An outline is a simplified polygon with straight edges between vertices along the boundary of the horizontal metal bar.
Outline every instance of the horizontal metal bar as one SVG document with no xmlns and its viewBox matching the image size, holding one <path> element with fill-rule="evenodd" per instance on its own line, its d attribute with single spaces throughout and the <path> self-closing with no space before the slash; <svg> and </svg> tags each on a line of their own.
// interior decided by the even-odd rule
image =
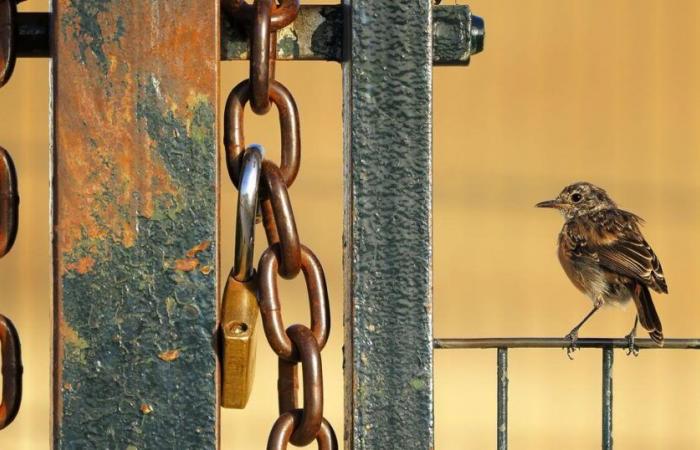
<svg viewBox="0 0 700 450">
<path fill-rule="evenodd" d="M 28 13 L 17 13 L 17 32 L 16 47 L 17 57 L 28 57 L 45 58 L 50 56 L 50 43 L 49 32 L 50 28 L 49 23 L 51 14 L 43 12 L 32 12 Z"/>
<path fill-rule="evenodd" d="M 278 32 L 277 58 L 281 60 L 321 60 L 338 62 L 343 60 L 344 13 L 342 5 L 302 5 L 297 18 L 292 24 Z M 482 19 L 472 15 L 468 6 L 464 5 L 433 6 L 433 65 L 468 65 L 470 56 L 483 50 L 484 28 Z M 248 58 L 248 39 L 244 30 L 224 15 L 222 21 L 222 37 L 221 60 L 244 60 Z"/>
<path fill-rule="evenodd" d="M 277 58 L 281 60 L 310 60 L 343 61 L 343 5 L 305 5 L 300 8 L 299 16 L 292 24 L 278 32 Z M 433 63 L 440 66 L 457 65 L 468 65 L 471 56 L 482 51 L 484 44 L 484 23 L 482 19 L 472 15 L 468 6 L 464 5 L 433 6 Z M 50 13 L 44 12 L 17 13 L 18 28 L 17 57 L 50 57 Z M 248 58 L 248 39 L 246 33 L 225 16 L 222 21 L 221 60 L 244 60 Z"/>
<path fill-rule="evenodd" d="M 612 427 L 613 429 L 613 377 L 612 372 L 614 356 L 613 348 L 609 347 L 603 348 L 602 369 L 602 446 L 603 450 L 612 450 L 613 446 Z"/>
<path fill-rule="evenodd" d="M 529 337 L 509 337 L 505 338 L 454 338 L 434 339 L 434 349 L 477 349 L 500 348 L 564 348 L 570 346 L 570 340 L 565 338 Z M 669 349 L 700 349 L 700 339 L 696 338 L 686 339 L 665 339 L 662 348 L 650 339 L 635 339 L 635 345 L 641 349 L 654 349 L 658 350 Z M 580 348 L 620 348 L 627 349 L 629 345 L 629 340 L 622 338 L 615 339 L 601 338 L 579 338 L 576 342 L 576 346 Z"/>
</svg>

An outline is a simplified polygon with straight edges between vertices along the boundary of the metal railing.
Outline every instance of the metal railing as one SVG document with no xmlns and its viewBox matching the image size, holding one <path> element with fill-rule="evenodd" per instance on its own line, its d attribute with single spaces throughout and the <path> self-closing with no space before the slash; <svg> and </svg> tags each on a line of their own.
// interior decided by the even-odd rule
<svg viewBox="0 0 700 450">
<path fill-rule="evenodd" d="M 456 338 L 434 339 L 434 349 L 497 349 L 497 450 L 506 450 L 508 445 L 508 350 L 512 348 L 556 348 L 560 349 L 569 347 L 571 341 L 566 338 L 520 338 Z M 614 358 L 613 349 L 629 349 L 629 343 L 628 339 L 580 338 L 576 342 L 576 348 L 602 348 L 602 450 L 609 450 L 613 448 L 612 428 L 613 424 L 613 379 L 612 370 Z M 652 339 L 636 339 L 634 343 L 638 349 L 663 350 L 676 349 L 680 350 L 695 349 L 700 349 L 700 339 L 666 339 L 663 346 L 659 347 Z"/>
</svg>

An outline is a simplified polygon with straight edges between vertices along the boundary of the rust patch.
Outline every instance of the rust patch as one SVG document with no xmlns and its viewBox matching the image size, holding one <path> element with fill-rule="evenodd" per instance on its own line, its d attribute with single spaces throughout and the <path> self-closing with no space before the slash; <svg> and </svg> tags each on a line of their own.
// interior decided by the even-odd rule
<svg viewBox="0 0 700 450">
<path fill-rule="evenodd" d="M 195 258 L 187 258 L 183 259 L 179 259 L 175 261 L 175 268 L 177 271 L 190 272 L 196 269 L 199 264 L 199 260 Z"/>
<path fill-rule="evenodd" d="M 58 74 L 67 79 L 81 80 L 82 86 L 72 95 L 61 96 L 58 108 L 74 113 L 61 115 L 62 124 L 56 127 L 56 140 L 60 149 L 71 148 L 71 158 L 60 158 L 57 167 L 58 213 L 58 246 L 65 255 L 71 253 L 81 239 L 103 239 L 107 236 L 128 248 L 135 244 L 138 217 L 156 219 L 167 210 L 177 209 L 180 196 L 158 152 L 137 150 L 155 147 L 147 133 L 133 133 L 132 123 L 139 127 L 146 126 L 135 117 L 144 85 L 152 85 L 164 104 L 170 105 L 171 111 L 186 123 L 191 123 L 193 110 L 190 105 L 192 98 L 212 100 L 200 93 L 212 91 L 210 76 L 202 76 L 202 68 L 185 62 L 164 69 L 161 63 L 162 54 L 178 58 L 191 52 L 201 53 L 201 42 L 211 38 L 210 22 L 194 16 L 188 27 L 181 27 L 177 21 L 166 20 L 152 22 L 150 30 L 143 30 L 143 17 L 176 17 L 180 6 L 174 2 L 131 2 L 128 14 L 118 14 L 123 9 L 118 2 L 109 2 L 102 5 L 94 19 L 102 34 L 111 37 L 86 49 L 80 47 L 76 39 L 62 40 L 61 51 L 84 57 L 84 64 L 69 65 Z M 118 36 L 141 33 L 144 37 L 143 45 L 135 50 L 122 48 Z M 59 268 L 61 275 L 68 270 L 86 269 L 86 265 L 68 267 L 60 257 Z M 106 77 L 97 77 L 91 72 L 96 65 L 105 67 Z M 59 0 L 59 10 L 69 10 L 71 0 Z M 90 249 L 92 258 L 100 258 L 96 248 Z M 63 205 L 70 205 L 70 214 L 65 214 Z M 110 170 L 92 170 L 99 166 Z M 113 17 L 119 17 L 118 26 Z M 106 95 L 93 95 L 104 91 Z"/>
<path fill-rule="evenodd" d="M 174 361 L 179 358 L 180 354 L 180 350 L 176 349 L 171 349 L 173 350 L 168 350 L 161 353 L 158 356 L 160 359 L 166 362 L 170 362 Z"/>
<path fill-rule="evenodd" d="M 87 256 L 80 258 L 77 262 L 71 263 L 66 263 L 66 270 L 70 271 L 74 271 L 80 274 L 85 274 L 91 271 L 95 264 L 95 259 L 91 256 Z"/>
<path fill-rule="evenodd" d="M 187 258 L 192 258 L 197 256 L 200 253 L 206 250 L 210 247 L 212 241 L 206 240 L 192 248 L 186 253 Z"/>
</svg>

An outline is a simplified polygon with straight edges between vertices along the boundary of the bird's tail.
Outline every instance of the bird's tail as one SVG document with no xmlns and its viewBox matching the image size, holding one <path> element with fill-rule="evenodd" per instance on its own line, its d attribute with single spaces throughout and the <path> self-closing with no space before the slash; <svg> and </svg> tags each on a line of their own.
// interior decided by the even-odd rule
<svg viewBox="0 0 700 450">
<path fill-rule="evenodd" d="M 662 329 L 662 325 L 654 305 L 648 288 L 644 284 L 636 283 L 633 290 L 633 297 L 637 310 L 641 325 L 648 331 L 652 340 L 662 347 L 664 339 Z"/>
</svg>

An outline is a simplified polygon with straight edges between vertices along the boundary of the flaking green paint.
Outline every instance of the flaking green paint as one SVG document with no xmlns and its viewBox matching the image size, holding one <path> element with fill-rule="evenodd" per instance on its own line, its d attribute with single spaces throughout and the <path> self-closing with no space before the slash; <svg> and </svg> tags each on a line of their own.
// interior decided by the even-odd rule
<svg viewBox="0 0 700 450">
<path fill-rule="evenodd" d="M 215 448 L 215 411 L 214 385 L 215 361 L 212 345 L 214 322 L 208 323 L 201 317 L 215 317 L 214 298 L 216 271 L 205 274 L 198 270 L 183 273 L 167 262 L 183 258 L 190 248 L 215 236 L 215 169 L 212 163 L 215 146 L 215 114 L 213 106 L 206 96 L 195 97 L 187 120 L 174 114 L 149 80 L 139 86 L 136 118 L 153 143 L 151 151 L 158 154 L 176 186 L 177 195 L 165 194 L 157 200 L 153 217 L 136 217 L 138 231 L 134 245 L 126 248 L 116 239 L 96 240 L 84 237 L 70 254 L 64 255 L 65 261 L 78 261 L 88 253 L 96 259 L 92 270 L 83 274 L 70 270 L 62 277 L 63 297 L 72 299 L 64 304 L 64 321 L 79 340 L 66 340 L 64 345 L 63 378 L 63 415 L 69 415 L 56 438 L 60 448 L 198 448 Z M 210 247 L 196 255 L 202 266 L 215 267 L 216 246 L 213 242 Z M 157 356 L 167 348 L 179 348 L 182 356 L 169 363 Z M 144 415 L 140 408 L 147 403 L 154 411 Z M 102 248 L 95 258 L 94 246 Z M 106 202 L 115 201 L 109 194 Z"/>
<path fill-rule="evenodd" d="M 95 57 L 102 72 L 107 75 L 109 67 L 109 62 L 103 46 L 107 43 L 118 43 L 124 32 L 124 24 L 121 18 L 117 19 L 114 34 L 106 37 L 100 21 L 100 14 L 107 12 L 111 6 L 112 0 L 71 0 L 67 12 L 63 18 L 62 29 L 65 35 L 70 29 L 73 38 L 78 44 L 79 60 L 82 64 L 86 64 L 86 59 L 90 53 Z"/>
</svg>

